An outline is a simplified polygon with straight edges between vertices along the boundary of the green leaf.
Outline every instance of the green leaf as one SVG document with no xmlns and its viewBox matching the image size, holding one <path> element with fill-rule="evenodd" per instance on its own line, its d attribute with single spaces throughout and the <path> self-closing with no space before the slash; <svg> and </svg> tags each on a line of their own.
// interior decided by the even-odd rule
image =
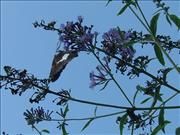
<svg viewBox="0 0 180 135">
<path fill-rule="evenodd" d="M 121 9 L 118 13 L 117 16 L 121 15 L 128 7 L 131 3 L 132 5 L 132 1 L 128 1 L 130 2 L 126 3 L 126 5 L 122 8 Z"/>
<path fill-rule="evenodd" d="M 162 103 L 163 101 L 163 100 L 161 96 L 164 94 L 158 94 L 157 96 L 157 100 L 161 101 Z"/>
<path fill-rule="evenodd" d="M 12 70 L 11 72 L 12 68 L 9 66 L 4 66 L 4 71 L 6 72 L 7 76 L 11 74 Z"/>
<path fill-rule="evenodd" d="M 159 113 L 158 121 L 159 125 L 162 125 L 164 122 L 164 108 L 162 108 Z M 165 128 L 163 126 L 162 130 L 164 134 L 165 132 Z"/>
<path fill-rule="evenodd" d="M 135 102 L 137 95 L 139 91 L 138 89 L 137 89 L 133 97 L 133 104 L 135 107 Z"/>
<path fill-rule="evenodd" d="M 157 23 L 160 13 L 159 13 L 155 15 L 154 15 L 151 20 L 150 25 L 150 29 L 153 35 L 155 36 L 156 35 L 157 27 Z"/>
<path fill-rule="evenodd" d="M 84 126 L 81 131 L 85 130 L 94 119 L 93 118 L 89 120 Z"/>
<path fill-rule="evenodd" d="M 168 15 L 166 15 L 166 19 L 167 21 L 170 25 L 171 27 L 172 24 L 170 19 Z"/>
<path fill-rule="evenodd" d="M 176 135 L 180 135 L 180 127 L 179 127 L 177 128 L 176 129 Z"/>
<path fill-rule="evenodd" d="M 157 58 L 162 65 L 165 65 L 165 63 L 162 52 L 159 46 L 155 44 L 154 46 L 154 50 Z"/>
<path fill-rule="evenodd" d="M 114 0 L 108 0 L 108 1 L 106 5 L 107 7 L 109 3 L 113 1 Z"/>
<path fill-rule="evenodd" d="M 44 129 L 40 132 L 43 132 L 49 134 L 50 134 L 50 131 L 46 129 Z"/>
<path fill-rule="evenodd" d="M 147 102 L 147 101 L 151 99 L 151 97 L 147 98 L 140 103 L 143 104 Z"/>
<path fill-rule="evenodd" d="M 64 135 L 68 135 L 67 130 L 66 132 L 65 124 L 63 124 L 61 128 L 62 130 L 62 134 Z"/>
<path fill-rule="evenodd" d="M 165 121 L 161 124 L 156 127 L 152 132 L 151 135 L 157 135 L 158 132 L 168 124 L 171 122 L 169 121 L 165 120 L 167 121 Z"/>
<path fill-rule="evenodd" d="M 65 108 L 63 115 L 64 113 L 64 117 L 66 117 L 68 110 L 69 112 L 68 104 Z"/>
<path fill-rule="evenodd" d="M 143 87 L 139 85 L 138 86 L 137 84 L 136 89 L 141 92 L 146 92 L 146 88 Z"/>
<path fill-rule="evenodd" d="M 120 131 L 120 135 L 124 135 L 123 134 L 124 125 L 127 119 L 128 114 L 126 113 L 121 117 L 120 122 L 120 126 L 119 124 Z"/>
<path fill-rule="evenodd" d="M 153 97 L 153 101 L 151 105 L 151 110 L 150 108 L 149 113 L 154 109 L 152 109 L 156 104 L 157 102 L 159 97 L 161 96 L 159 96 L 160 94 L 159 95 L 161 86 L 158 86 L 156 89 L 156 90 L 155 94 L 151 95 Z"/>
<path fill-rule="evenodd" d="M 180 18 L 177 16 L 173 14 L 169 15 L 169 16 L 171 20 L 172 22 L 173 20 L 173 22 L 178 28 L 179 30 L 180 28 Z"/>
<path fill-rule="evenodd" d="M 162 8 L 153 13 L 154 16 L 156 14 L 163 10 Z"/>
<path fill-rule="evenodd" d="M 178 71 L 180 71 L 180 67 L 177 67 Z"/>
</svg>

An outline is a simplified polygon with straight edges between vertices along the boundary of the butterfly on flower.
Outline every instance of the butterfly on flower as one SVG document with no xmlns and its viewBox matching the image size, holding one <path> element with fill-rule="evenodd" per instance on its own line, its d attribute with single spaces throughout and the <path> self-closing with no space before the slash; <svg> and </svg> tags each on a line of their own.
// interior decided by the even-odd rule
<svg viewBox="0 0 180 135">
<path fill-rule="evenodd" d="M 76 51 L 65 51 L 59 50 L 61 51 L 57 51 L 57 52 L 54 56 L 52 64 L 50 73 L 49 78 L 51 82 L 55 82 L 60 76 L 62 72 L 65 68 L 68 63 L 73 59 L 78 56 L 78 52 Z"/>
</svg>

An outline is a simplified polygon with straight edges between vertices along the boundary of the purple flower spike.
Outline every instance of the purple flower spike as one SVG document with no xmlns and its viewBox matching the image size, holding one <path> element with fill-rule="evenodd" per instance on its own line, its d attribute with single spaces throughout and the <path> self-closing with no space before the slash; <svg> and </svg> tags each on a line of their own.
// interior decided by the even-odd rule
<svg viewBox="0 0 180 135">
<path fill-rule="evenodd" d="M 92 44 L 96 43 L 96 39 L 98 34 L 97 32 L 92 32 L 92 30 L 93 26 L 91 25 L 90 27 L 82 25 L 83 19 L 83 17 L 82 16 L 78 16 L 78 21 L 74 23 L 72 22 L 67 22 L 65 26 L 63 23 L 60 28 L 61 32 L 60 34 L 59 32 L 59 39 L 61 43 L 64 43 L 64 50 L 67 51 L 78 51 L 76 52 L 85 51 L 90 51 L 89 48 L 89 46 L 94 45 Z"/>
<path fill-rule="evenodd" d="M 99 66 L 96 67 L 97 73 L 96 75 L 93 70 L 89 75 L 91 83 L 90 81 L 90 88 L 93 88 L 98 85 L 105 84 L 108 80 L 108 82 L 112 79 L 109 79 L 107 78 L 108 74 L 106 70 L 103 68 L 105 67 L 103 67 L 99 65 Z"/>
<path fill-rule="evenodd" d="M 132 46 L 128 47 L 127 48 L 126 43 L 128 43 L 131 39 L 131 35 L 132 35 L 131 31 L 126 32 L 124 31 L 118 31 L 118 29 L 117 28 L 113 28 L 111 29 L 107 32 L 103 34 L 102 39 L 103 37 L 103 41 L 101 42 L 103 46 L 104 51 L 105 51 L 109 54 L 114 55 L 118 54 L 121 55 L 122 58 L 126 60 L 131 60 L 133 57 L 135 53 L 135 51 Z"/>
</svg>

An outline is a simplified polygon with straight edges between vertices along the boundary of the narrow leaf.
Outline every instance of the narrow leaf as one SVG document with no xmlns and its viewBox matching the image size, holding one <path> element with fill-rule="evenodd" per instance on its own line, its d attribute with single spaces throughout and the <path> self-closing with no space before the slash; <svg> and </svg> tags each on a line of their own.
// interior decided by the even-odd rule
<svg viewBox="0 0 180 135">
<path fill-rule="evenodd" d="M 162 103 L 163 101 L 163 100 L 161 96 L 164 94 L 158 94 L 157 96 L 157 100 L 161 101 Z"/>
<path fill-rule="evenodd" d="M 177 128 L 176 129 L 176 135 L 180 135 L 180 127 L 179 127 Z"/>
<path fill-rule="evenodd" d="M 49 130 L 45 129 L 44 129 L 40 132 L 43 132 L 49 134 L 51 132 Z"/>
<path fill-rule="evenodd" d="M 177 16 L 173 14 L 169 15 L 170 18 L 173 22 L 178 28 L 179 30 L 180 28 L 180 18 Z"/>
<path fill-rule="evenodd" d="M 64 117 L 66 117 L 68 110 L 69 112 L 68 104 L 65 108 L 64 113 Z"/>
<path fill-rule="evenodd" d="M 85 130 L 90 124 L 94 119 L 93 118 L 89 120 L 84 126 L 81 131 Z"/>
<path fill-rule="evenodd" d="M 131 0 L 130 2 L 126 3 L 126 5 L 122 8 L 121 9 L 118 13 L 117 16 L 121 15 L 128 7 L 132 2 Z"/>
<path fill-rule="evenodd" d="M 171 21 L 168 15 L 166 15 L 166 19 L 167 21 L 170 25 L 171 27 L 172 25 Z"/>
<path fill-rule="evenodd" d="M 143 87 L 139 85 L 138 86 L 137 84 L 136 89 L 141 92 L 146 92 L 146 88 Z"/>
<path fill-rule="evenodd" d="M 164 9 L 160 9 L 158 10 L 154 13 L 152 14 L 154 15 L 158 13 Z"/>
<path fill-rule="evenodd" d="M 150 25 L 150 27 L 151 31 L 154 36 L 156 35 L 157 27 L 157 23 L 160 13 L 159 13 L 155 15 L 154 15 L 151 20 Z"/>
<path fill-rule="evenodd" d="M 63 124 L 62 127 L 62 131 L 63 135 L 68 135 L 67 130 L 66 132 L 65 124 Z"/>
<path fill-rule="evenodd" d="M 159 125 L 162 125 L 164 122 L 164 108 L 162 108 L 159 113 L 158 121 Z M 164 134 L 165 132 L 165 128 L 163 126 L 162 130 Z"/>
<path fill-rule="evenodd" d="M 133 97 L 133 104 L 135 107 L 135 102 L 137 95 L 139 91 L 138 89 L 137 89 Z"/>
<path fill-rule="evenodd" d="M 147 102 L 147 101 L 151 99 L 151 97 L 147 98 L 140 103 L 143 104 Z"/>
<path fill-rule="evenodd" d="M 107 7 L 109 3 L 113 1 L 114 0 L 108 0 L 108 1 L 106 5 Z"/>
<path fill-rule="evenodd" d="M 168 124 L 170 123 L 170 121 L 166 121 L 168 120 L 164 121 L 164 123 L 159 125 L 152 131 L 151 135 L 157 135 L 158 132 Z"/>
<path fill-rule="evenodd" d="M 155 44 L 154 46 L 154 50 L 157 58 L 162 65 L 165 65 L 165 63 L 162 52 L 158 45 Z"/>
<path fill-rule="evenodd" d="M 127 113 L 123 115 L 120 120 L 120 126 L 119 124 L 120 131 L 120 135 L 124 135 L 123 134 L 124 125 L 127 119 L 128 114 Z"/>
</svg>

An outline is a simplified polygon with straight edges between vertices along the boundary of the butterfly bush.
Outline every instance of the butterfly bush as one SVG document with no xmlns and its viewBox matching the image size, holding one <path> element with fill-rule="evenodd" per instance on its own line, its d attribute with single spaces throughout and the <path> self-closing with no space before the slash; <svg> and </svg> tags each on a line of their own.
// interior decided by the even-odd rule
<svg viewBox="0 0 180 135">
<path fill-rule="evenodd" d="M 148 65 L 155 58 L 149 58 L 149 56 L 144 56 L 142 55 L 135 57 L 136 50 L 132 47 L 135 43 L 139 43 L 143 46 L 149 44 L 155 47 L 156 43 L 152 39 L 152 35 L 130 30 L 126 31 L 121 31 L 119 27 L 111 28 L 106 32 L 102 33 L 102 39 L 100 47 L 97 44 L 97 40 L 98 32 L 93 30 L 93 25 L 88 26 L 83 24 L 84 20 L 82 16 L 78 16 L 76 22 L 70 21 L 60 25 L 60 27 L 56 28 L 55 27 L 56 22 L 54 21 L 46 24 L 43 19 L 40 24 L 37 21 L 33 23 L 34 27 L 41 27 L 47 30 L 56 31 L 58 32 L 60 45 L 57 49 L 60 53 L 61 50 L 65 55 L 71 52 L 75 53 L 82 52 L 88 52 L 88 54 L 92 54 L 96 57 L 100 64 L 101 65 L 96 66 L 96 71 L 91 71 L 89 75 L 90 81 L 90 89 L 100 85 L 103 85 L 102 91 L 110 81 L 114 81 L 120 89 L 122 93 L 123 92 L 118 83 L 114 78 L 111 69 L 110 64 L 114 64 L 116 67 L 116 71 L 120 71 L 122 75 L 126 74 L 131 80 L 135 77 L 139 77 L 142 73 L 150 77 L 152 80 L 147 80 L 145 86 L 142 86 L 138 84 L 136 88 L 137 90 L 134 96 L 133 102 L 132 108 L 126 109 L 126 114 L 122 117 L 120 116 L 118 117 L 116 122 L 120 124 L 125 124 L 129 124 L 128 128 L 137 129 L 141 127 L 144 130 L 148 126 L 154 124 L 154 118 L 157 117 L 149 113 L 153 110 L 148 110 L 141 112 L 137 112 L 138 108 L 135 108 L 135 100 L 137 92 L 140 92 L 149 97 L 140 103 L 147 102 L 151 98 L 153 98 L 153 103 L 150 109 L 156 105 L 157 100 L 163 103 L 162 95 L 160 89 L 162 85 L 173 90 L 179 93 L 179 90 L 170 85 L 166 79 L 168 73 L 174 68 L 159 69 L 157 76 L 150 73 L 147 69 Z M 92 103 L 88 101 L 85 101 L 74 98 L 70 95 L 70 91 L 62 89 L 57 92 L 53 91 L 49 89 L 49 79 L 38 79 L 34 77 L 34 75 L 30 74 L 25 70 L 17 70 L 9 66 L 5 66 L 4 68 L 6 75 L 4 76 L 0 76 L 0 81 L 4 82 L 0 84 L 0 88 L 4 87 L 5 89 L 9 89 L 13 95 L 19 94 L 20 96 L 29 89 L 35 90 L 30 99 L 29 98 L 30 103 L 37 103 L 44 100 L 47 94 L 53 94 L 59 97 L 52 100 L 58 105 L 66 106 L 65 111 L 55 112 L 63 119 L 58 122 L 58 128 L 63 130 L 63 134 L 68 134 L 65 129 L 66 123 L 67 120 L 72 120 L 74 119 L 65 119 L 67 112 L 69 111 L 67 103 L 70 100 L 83 103 L 88 103 L 95 104 L 95 102 Z M 39 107 L 35 109 L 26 110 L 24 113 L 25 119 L 29 125 L 34 125 L 44 120 L 52 120 L 51 116 L 53 112 L 48 110 L 46 111 L 43 107 Z M 160 43 L 162 48 L 169 53 L 170 53 L 172 49 L 180 49 L 180 40 L 176 41 L 172 41 L 170 36 L 160 35 L 155 35 L 156 40 Z M 170 15 L 168 11 L 169 7 L 165 6 L 160 0 L 153 0 L 157 7 L 165 12 L 167 19 Z M 127 0 L 123 0 L 124 3 L 130 2 Z M 91 121 L 90 121 L 84 126 L 86 127 Z M 111 63 L 112 60 L 115 63 Z M 63 68 L 64 69 L 68 61 Z M 125 120 L 125 116 L 128 116 Z M 71 59 L 75 58 L 73 56 Z M 124 118 L 124 123 L 122 121 Z M 103 52 L 103 54 L 99 53 Z M 97 102 L 97 106 L 99 105 Z"/>
</svg>

